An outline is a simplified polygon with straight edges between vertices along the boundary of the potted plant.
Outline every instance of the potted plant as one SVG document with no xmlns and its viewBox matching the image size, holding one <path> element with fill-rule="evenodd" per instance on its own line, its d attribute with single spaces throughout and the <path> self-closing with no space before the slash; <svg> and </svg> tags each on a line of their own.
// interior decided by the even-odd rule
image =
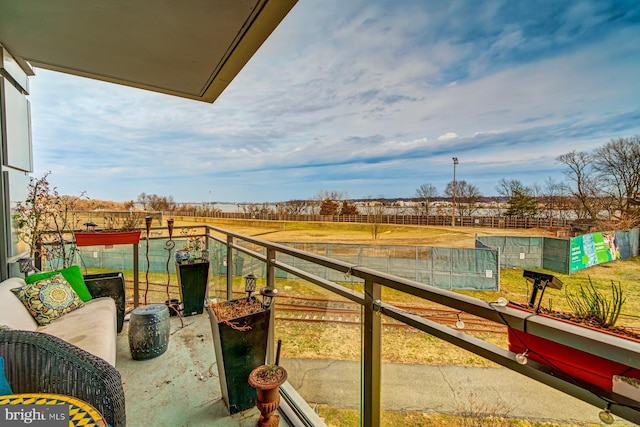
<svg viewBox="0 0 640 427">
<path fill-rule="evenodd" d="M 42 260 L 50 262 L 49 269 L 66 268 L 74 263 L 76 249 L 67 238 L 80 220 L 76 216 L 77 204 L 80 198 L 84 197 L 84 193 L 77 197 L 59 195 L 56 188 L 51 188 L 48 179 L 50 172 L 46 172 L 41 178 L 31 178 L 25 200 L 18 202 L 12 212 L 13 223 L 19 241 L 24 243 L 28 248 L 28 254 L 24 259 L 36 260 L 36 269 L 43 269 Z"/>
<path fill-rule="evenodd" d="M 248 409 L 255 405 L 257 394 L 255 389 L 251 387 L 247 380 L 251 371 L 265 363 L 270 319 L 270 310 L 272 306 L 272 298 L 277 295 L 277 290 L 262 289 L 263 297 L 262 301 L 251 295 L 256 285 L 256 277 L 250 274 L 246 279 L 245 288 L 248 296 L 244 298 L 207 304 L 207 309 L 210 319 L 221 390 L 224 402 L 231 414 Z"/>
<path fill-rule="evenodd" d="M 252 370 L 248 379 L 249 384 L 257 390 L 256 406 L 261 414 L 257 426 L 262 427 L 277 426 L 279 423 L 279 416 L 274 414 L 278 407 L 280 402 L 279 387 L 286 381 L 288 376 L 287 372 L 283 367 L 279 366 L 280 353 L 282 340 L 278 340 L 275 365 L 268 364 L 262 365 Z"/>
<path fill-rule="evenodd" d="M 549 367 L 558 373 L 599 388 L 621 394 L 636 400 L 640 400 L 640 370 L 623 364 L 518 330 L 508 328 L 508 342 L 509 350 L 517 354 L 516 361 L 525 364 L 528 358 Z M 562 312 L 540 307 L 540 301 L 536 307 L 535 300 L 537 291 L 545 289 L 549 284 L 557 289 L 562 287 L 561 282 L 549 275 L 525 270 L 524 275 L 535 283 L 529 305 L 510 303 L 511 307 L 549 318 L 559 322 L 569 323 L 593 330 L 599 333 L 613 335 L 640 344 L 640 334 L 615 325 L 625 300 L 620 284 L 611 283 L 611 296 L 609 297 L 596 289 L 590 279 L 589 286 L 581 286 L 577 293 L 573 294 L 566 291 L 566 298 L 573 312 Z"/>
<path fill-rule="evenodd" d="M 176 267 L 181 298 L 183 303 L 182 311 L 184 316 L 188 316 L 203 313 L 206 297 L 209 273 L 209 261 L 208 250 L 204 249 L 202 237 L 194 234 L 193 229 L 189 228 L 185 233 L 187 236 L 186 243 L 181 250 L 176 251 Z"/>
<path fill-rule="evenodd" d="M 74 232 L 75 241 L 77 246 L 96 246 L 103 245 L 107 246 L 123 244 L 139 244 L 141 232 L 140 226 L 142 219 L 141 215 L 131 210 L 128 215 L 120 216 L 109 215 L 104 217 L 105 224 L 105 228 L 101 230 L 96 230 L 97 224 L 90 222 L 84 223 L 86 230 Z"/>
</svg>

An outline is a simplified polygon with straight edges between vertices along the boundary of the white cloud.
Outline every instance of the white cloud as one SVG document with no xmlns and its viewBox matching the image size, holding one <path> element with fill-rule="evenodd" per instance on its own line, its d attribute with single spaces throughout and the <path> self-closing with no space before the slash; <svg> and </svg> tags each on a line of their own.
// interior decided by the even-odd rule
<svg viewBox="0 0 640 427">
<path fill-rule="evenodd" d="M 458 138 L 458 134 L 454 132 L 448 132 L 444 134 L 439 136 L 437 139 L 439 141 L 447 141 L 451 140 L 456 139 Z"/>
</svg>

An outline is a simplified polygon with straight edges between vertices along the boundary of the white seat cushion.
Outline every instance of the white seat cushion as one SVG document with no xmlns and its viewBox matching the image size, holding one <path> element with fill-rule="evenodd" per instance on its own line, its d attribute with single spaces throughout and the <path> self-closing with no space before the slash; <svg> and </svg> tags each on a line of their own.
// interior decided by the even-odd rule
<svg viewBox="0 0 640 427">
<path fill-rule="evenodd" d="M 102 297 L 87 301 L 83 307 L 66 314 L 47 325 L 38 327 L 37 331 L 56 336 L 93 354 L 102 358 L 114 366 L 116 362 L 117 309 L 114 300 L 109 297 Z M 112 319 L 106 322 L 105 318 Z"/>
</svg>

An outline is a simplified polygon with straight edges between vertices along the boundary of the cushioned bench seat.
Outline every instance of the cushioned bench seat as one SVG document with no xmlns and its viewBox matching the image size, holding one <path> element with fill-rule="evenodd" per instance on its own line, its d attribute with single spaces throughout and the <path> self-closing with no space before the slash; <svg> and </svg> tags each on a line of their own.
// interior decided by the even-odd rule
<svg viewBox="0 0 640 427">
<path fill-rule="evenodd" d="M 13 329 L 42 332 L 58 337 L 94 355 L 102 358 L 115 367 L 116 361 L 117 312 L 115 301 L 109 297 L 101 297 L 92 299 L 84 303 L 82 307 L 65 314 L 45 325 L 39 325 L 23 304 L 11 290 L 25 285 L 25 281 L 21 278 L 10 278 L 0 283 L 0 324 Z"/>
</svg>

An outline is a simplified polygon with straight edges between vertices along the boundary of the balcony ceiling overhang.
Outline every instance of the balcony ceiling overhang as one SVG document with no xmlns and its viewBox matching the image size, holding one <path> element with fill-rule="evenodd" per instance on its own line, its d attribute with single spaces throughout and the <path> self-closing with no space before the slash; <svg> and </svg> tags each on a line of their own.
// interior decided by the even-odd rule
<svg viewBox="0 0 640 427">
<path fill-rule="evenodd" d="M 217 98 L 294 6 L 297 0 L 55 0 L 1 0 L 0 5 L 0 42 L 24 68 L 28 68 L 26 61 L 33 66 L 211 103 Z"/>
</svg>

